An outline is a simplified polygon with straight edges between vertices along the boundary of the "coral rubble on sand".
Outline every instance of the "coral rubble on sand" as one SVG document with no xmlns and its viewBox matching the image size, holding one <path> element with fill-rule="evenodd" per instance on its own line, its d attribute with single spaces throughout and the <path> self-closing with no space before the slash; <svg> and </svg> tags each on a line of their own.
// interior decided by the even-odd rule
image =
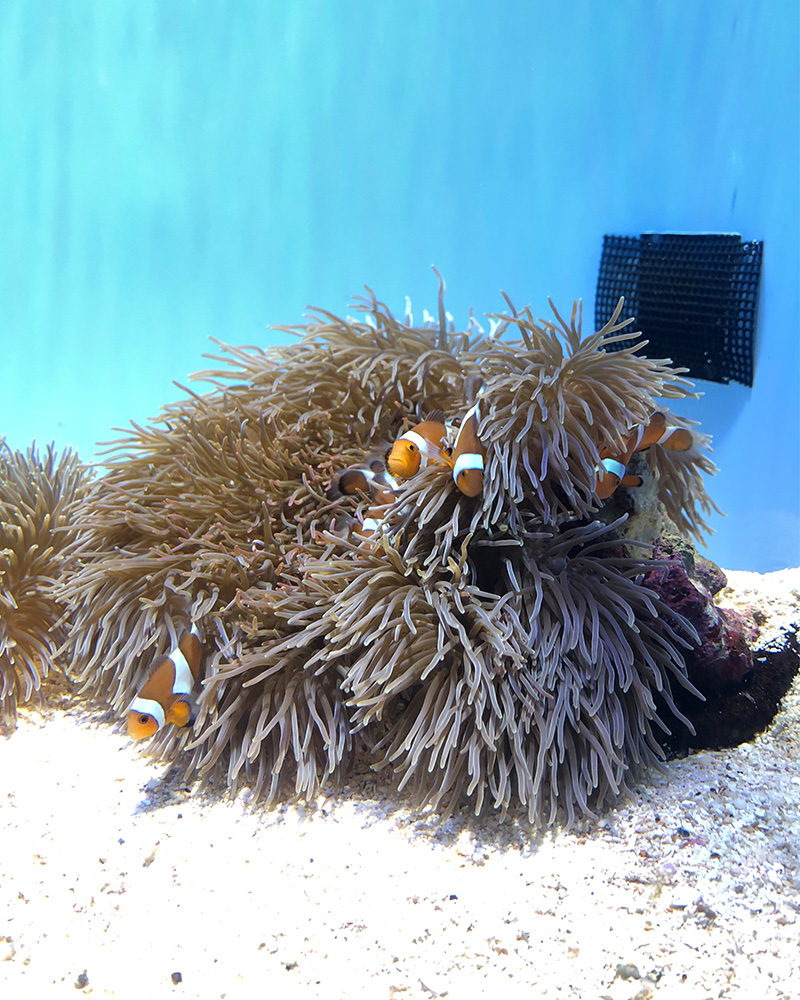
<svg viewBox="0 0 800 1000">
<path fill-rule="evenodd" d="M 712 508 L 701 477 L 713 471 L 706 437 L 670 413 L 668 419 L 693 445 L 680 453 L 654 445 L 630 460 L 642 485 L 601 502 L 596 490 L 606 457 L 633 452 L 632 436 L 670 401 L 694 395 L 680 371 L 629 348 L 618 350 L 618 312 L 604 329 L 583 338 L 577 308 L 568 322 L 535 320 L 529 309 L 492 317 L 488 335 L 474 321 L 461 333 L 448 324 L 440 291 L 438 324 L 398 320 L 370 294 L 354 320 L 317 312 L 287 347 L 226 349 L 225 368 L 200 374 L 217 388 L 168 406 L 147 428 L 135 425 L 107 452 L 105 473 L 85 497 L 76 569 L 60 581 L 72 670 L 84 689 L 125 712 L 154 662 L 169 653 L 192 624 L 205 643 L 204 677 L 193 727 L 163 727 L 153 742 L 158 752 L 185 760 L 188 772 L 249 782 L 269 802 L 289 790 L 312 797 L 323 783 L 343 777 L 356 749 L 392 772 L 422 800 L 451 808 L 465 798 L 477 809 L 522 804 L 534 824 L 591 813 L 617 797 L 643 767 L 661 760 L 657 700 L 679 724 L 686 721 L 673 695 L 679 688 L 695 696 L 685 657 L 706 640 L 671 598 L 672 561 L 662 548 L 665 534 L 699 537 Z M 445 414 L 454 438 L 474 399 L 480 385 L 476 425 L 484 460 L 481 491 L 474 497 L 459 490 L 448 458 L 433 461 L 374 501 L 334 488 L 345 468 L 380 467 L 392 441 L 436 410 Z"/>
</svg>

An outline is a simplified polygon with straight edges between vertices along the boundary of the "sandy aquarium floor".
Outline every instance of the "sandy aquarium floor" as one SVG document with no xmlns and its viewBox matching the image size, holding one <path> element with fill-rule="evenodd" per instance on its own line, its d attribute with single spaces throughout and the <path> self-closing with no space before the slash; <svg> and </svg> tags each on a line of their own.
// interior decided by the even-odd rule
<svg viewBox="0 0 800 1000">
<path fill-rule="evenodd" d="M 532 832 L 522 820 L 461 816 L 447 820 L 413 810 L 367 770 L 339 792 L 310 806 L 286 805 L 272 812 L 250 811 L 242 795 L 234 802 L 187 789 L 178 770 L 154 761 L 88 707 L 57 696 L 46 710 L 22 710 L 17 731 L 0 738 L 0 997 L 16 1000 L 39 997 L 196 998 L 317 997 L 329 998 L 544 997 L 681 1000 L 800 998 L 800 683 L 796 682 L 769 731 L 740 748 L 675 760 L 596 824 L 571 831 Z M 726 601 L 759 606 L 764 622 L 760 643 L 779 641 L 783 630 L 800 620 L 800 569 L 767 575 L 731 573 Z"/>
</svg>

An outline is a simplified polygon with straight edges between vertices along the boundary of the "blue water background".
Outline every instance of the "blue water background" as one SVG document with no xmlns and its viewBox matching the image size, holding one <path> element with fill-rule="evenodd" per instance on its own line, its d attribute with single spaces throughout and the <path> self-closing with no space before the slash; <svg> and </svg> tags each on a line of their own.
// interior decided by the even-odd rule
<svg viewBox="0 0 800 1000">
<path fill-rule="evenodd" d="M 447 278 L 449 311 L 463 325 L 470 305 L 479 313 L 502 309 L 501 288 L 545 316 L 549 294 L 564 311 L 580 295 L 590 325 L 603 234 L 669 230 L 737 232 L 766 242 L 754 389 L 700 383 L 707 396 L 679 408 L 713 434 L 719 473 L 709 489 L 729 518 L 716 517 L 708 554 L 725 567 L 764 571 L 800 564 L 799 227 L 800 129 L 798 125 L 798 6 L 795 0 L 586 0 L 535 2 L 296 0 L 292 3 L 245 0 L 4 0 L 0 9 L 0 431 L 14 448 L 53 440 L 90 456 L 112 427 L 143 420 L 181 393 L 172 383 L 203 367 L 210 336 L 232 343 L 273 343 L 269 324 L 298 322 L 311 303 L 342 313 L 366 282 L 397 312 L 410 294 L 417 315 L 435 307 L 434 263 Z"/>
</svg>

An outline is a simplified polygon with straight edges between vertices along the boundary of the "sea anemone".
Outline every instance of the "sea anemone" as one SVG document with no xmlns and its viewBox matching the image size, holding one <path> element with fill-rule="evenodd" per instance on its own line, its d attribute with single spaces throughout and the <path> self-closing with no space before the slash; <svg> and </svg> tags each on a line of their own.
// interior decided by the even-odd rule
<svg viewBox="0 0 800 1000">
<path fill-rule="evenodd" d="M 476 810 L 523 805 L 536 825 L 593 813 L 624 791 L 641 768 L 661 760 L 655 694 L 684 723 L 671 694 L 675 683 L 691 691 L 682 654 L 698 640 L 693 628 L 641 581 L 659 564 L 646 544 L 626 542 L 626 522 L 597 497 L 595 487 L 602 450 L 624 449 L 627 435 L 651 418 L 658 399 L 691 397 L 691 386 L 669 362 L 646 359 L 637 348 L 615 351 L 620 309 L 605 328 L 583 339 L 577 305 L 569 323 L 534 320 L 530 310 L 493 317 L 488 336 L 474 321 L 460 334 L 448 323 L 440 284 L 438 322 L 401 322 L 371 294 L 356 306 L 363 318 L 344 320 L 319 310 L 297 333 L 300 342 L 266 349 L 224 347 L 227 368 L 201 373 L 216 389 L 169 405 L 148 427 L 134 425 L 107 452 L 107 471 L 87 497 L 77 568 L 59 592 L 68 607 L 70 648 L 82 686 L 124 713 L 155 657 L 174 648 L 182 631 L 193 623 L 206 644 L 205 676 L 192 729 L 165 728 L 153 741 L 156 751 L 186 761 L 187 772 L 252 783 L 256 796 L 271 802 L 287 791 L 307 797 L 346 774 L 354 750 L 361 747 L 376 767 L 388 768 L 423 801 L 452 808 L 466 798 Z M 391 502 L 374 509 L 368 496 L 344 496 L 330 488 L 340 471 L 382 456 L 404 427 L 439 409 L 455 424 L 480 385 L 480 438 L 487 454 L 481 495 L 462 494 L 446 461 L 432 463 L 398 486 Z M 697 505 L 708 509 L 701 473 L 714 471 L 703 452 L 708 440 L 696 434 L 693 456 L 654 456 L 651 479 L 676 523 L 697 533 Z"/>
<path fill-rule="evenodd" d="M 58 595 L 58 582 L 69 574 L 73 565 L 72 556 L 81 504 L 88 488 L 90 474 L 72 451 L 66 450 L 59 456 L 50 445 L 41 457 L 34 445 L 25 453 L 12 450 L 0 440 L 0 719 L 8 723 L 15 722 L 17 706 L 39 691 L 42 679 L 58 665 L 57 652 L 65 637 L 60 621 L 65 610 Z"/>
<path fill-rule="evenodd" d="M 450 580 L 421 580 L 392 553 L 359 553 L 344 565 L 316 564 L 307 570 L 319 576 L 334 574 L 344 585 L 336 600 L 326 662 L 342 665 L 356 732 L 375 719 L 382 721 L 378 766 L 391 766 L 422 800 L 452 807 L 466 794 L 478 812 L 489 797 L 493 807 L 505 811 L 515 798 L 526 806 L 531 823 L 553 822 L 561 805 L 569 821 L 615 798 L 628 784 L 630 775 L 662 757 L 651 727 L 658 724 L 652 693 L 657 690 L 679 718 L 671 694 L 671 680 L 690 689 L 680 651 L 691 648 L 694 631 L 637 581 L 643 563 L 620 553 L 615 529 L 595 522 L 558 531 L 533 525 L 509 546 L 508 539 L 475 541 L 471 551 L 486 565 L 487 550 L 498 570 L 490 591 L 483 588 L 471 554 Z"/>
<path fill-rule="evenodd" d="M 492 338 L 475 345 L 485 378 L 485 397 L 480 434 L 488 453 L 483 507 L 485 524 L 495 523 L 504 513 L 514 525 L 519 504 L 525 499 L 544 523 L 557 523 L 560 518 L 591 515 L 597 508 L 595 481 L 602 447 L 624 452 L 625 437 L 639 425 L 645 425 L 657 407 L 656 398 L 678 399 L 695 396 L 688 381 L 665 360 L 653 360 L 640 355 L 641 345 L 613 351 L 618 341 L 630 339 L 630 333 L 619 334 L 631 321 L 619 322 L 623 300 L 603 328 L 583 339 L 580 303 L 576 303 L 568 324 L 551 304 L 556 321 L 535 320 L 529 309 L 494 318 L 499 324 Z M 509 332 L 519 334 L 519 339 L 504 342 L 498 338 Z"/>
</svg>

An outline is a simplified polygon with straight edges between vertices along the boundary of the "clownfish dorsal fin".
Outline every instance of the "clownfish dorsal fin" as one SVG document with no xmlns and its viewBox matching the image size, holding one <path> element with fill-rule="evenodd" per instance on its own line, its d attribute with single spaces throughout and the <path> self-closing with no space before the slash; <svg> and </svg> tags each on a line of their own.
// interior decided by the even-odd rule
<svg viewBox="0 0 800 1000">
<path fill-rule="evenodd" d="M 169 655 L 163 654 L 156 658 L 149 668 L 145 679 L 138 692 L 140 698 L 157 700 L 161 702 L 171 696 L 176 674 L 176 665 Z"/>
<path fill-rule="evenodd" d="M 195 682 L 199 676 L 202 657 L 202 648 L 197 631 L 193 629 L 185 632 L 171 653 L 159 656 L 153 663 L 148 671 L 146 678 L 139 690 L 139 697 L 165 700 L 173 696 L 190 694 Z"/>
<path fill-rule="evenodd" d="M 444 411 L 439 408 L 429 411 L 424 420 L 425 423 L 436 423 L 445 424 L 446 418 Z"/>
<path fill-rule="evenodd" d="M 189 668 L 192 686 L 199 676 L 202 657 L 202 646 L 196 629 L 193 625 L 191 630 L 184 633 L 179 643 L 178 648 Z M 173 660 L 176 654 L 171 654 Z M 190 693 L 191 687 L 185 693 Z"/>
</svg>

